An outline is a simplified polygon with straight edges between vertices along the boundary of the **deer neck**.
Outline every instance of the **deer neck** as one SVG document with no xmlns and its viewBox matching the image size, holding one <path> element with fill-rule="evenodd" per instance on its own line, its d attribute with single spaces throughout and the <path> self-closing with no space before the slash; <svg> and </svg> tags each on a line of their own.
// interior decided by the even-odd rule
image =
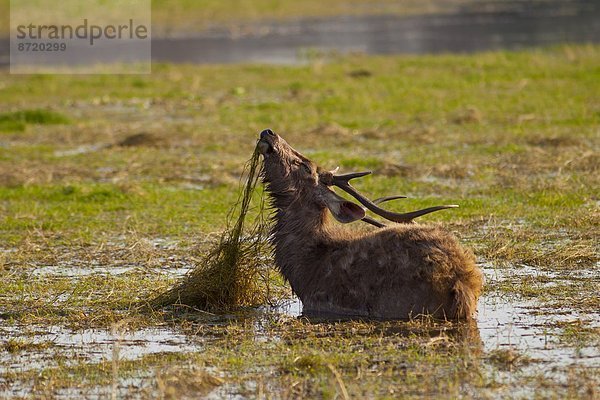
<svg viewBox="0 0 600 400">
<path fill-rule="evenodd" d="M 306 209 L 292 204 L 289 208 L 278 209 L 275 215 L 275 225 L 272 232 L 272 242 L 274 246 L 276 263 L 282 274 L 289 282 L 297 295 L 302 298 L 302 293 L 307 276 L 311 276 L 319 267 L 318 262 L 313 262 L 318 256 L 318 251 L 323 251 L 331 238 L 331 231 L 330 218 L 325 209 Z"/>
<path fill-rule="evenodd" d="M 275 225 L 273 229 L 273 241 L 276 251 L 283 252 L 290 252 L 294 254 L 303 250 L 307 244 L 324 240 L 329 236 L 329 217 L 326 210 L 303 210 L 293 206 L 286 209 L 278 209 L 275 215 Z"/>
</svg>

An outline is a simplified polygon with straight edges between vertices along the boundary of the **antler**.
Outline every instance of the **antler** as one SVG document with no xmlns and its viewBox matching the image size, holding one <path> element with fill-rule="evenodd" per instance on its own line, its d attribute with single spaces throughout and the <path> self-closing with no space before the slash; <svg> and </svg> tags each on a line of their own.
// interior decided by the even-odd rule
<svg viewBox="0 0 600 400">
<path fill-rule="evenodd" d="M 379 204 L 384 202 L 393 200 L 406 198 L 406 196 L 399 195 L 396 195 L 392 196 L 387 196 L 378 198 L 371 201 L 375 204 Z M 383 228 L 387 226 L 386 225 L 370 217 L 366 216 L 362 218 L 362 221 L 370 224 L 375 226 L 379 228 Z"/>
<path fill-rule="evenodd" d="M 356 199 L 368 209 L 378 215 L 393 222 L 404 223 L 409 223 L 416 218 L 429 213 L 444 209 L 453 208 L 457 208 L 459 205 L 447 205 L 431 207 L 424 209 L 406 213 L 395 213 L 381 208 L 376 204 L 386 201 L 398 198 L 402 198 L 402 196 L 392 196 L 382 198 L 372 201 L 358 192 L 349 182 L 350 180 L 368 175 L 370 171 L 365 172 L 360 172 L 341 175 L 333 175 L 331 183 L 345 191 Z M 383 224 L 368 218 L 364 221 L 378 226 Z"/>
</svg>

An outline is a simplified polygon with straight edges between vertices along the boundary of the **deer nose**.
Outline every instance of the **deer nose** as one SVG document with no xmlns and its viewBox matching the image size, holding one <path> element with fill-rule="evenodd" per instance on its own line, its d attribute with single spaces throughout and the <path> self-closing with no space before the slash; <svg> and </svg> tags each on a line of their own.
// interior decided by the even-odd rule
<svg viewBox="0 0 600 400">
<path fill-rule="evenodd" d="M 270 129 L 264 129 L 260 134 L 260 138 L 263 139 L 264 139 L 269 136 L 273 136 L 276 134 Z"/>
</svg>

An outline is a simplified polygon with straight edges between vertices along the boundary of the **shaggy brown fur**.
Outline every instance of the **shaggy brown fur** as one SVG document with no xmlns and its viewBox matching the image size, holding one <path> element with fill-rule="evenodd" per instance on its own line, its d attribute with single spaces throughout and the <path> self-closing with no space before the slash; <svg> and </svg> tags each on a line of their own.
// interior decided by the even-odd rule
<svg viewBox="0 0 600 400">
<path fill-rule="evenodd" d="M 482 290 L 482 275 L 471 252 L 462 248 L 452 234 L 435 225 L 397 224 L 367 233 L 357 233 L 331 221 L 332 213 L 341 222 L 351 222 L 361 218 L 362 208 L 336 195 L 324 182 L 331 182 L 332 173 L 321 169 L 314 163 L 296 151 L 277 135 L 269 130 L 262 132 L 258 146 L 264 157 L 263 180 L 272 199 L 275 222 L 271 238 L 275 248 L 275 262 L 302 302 L 306 313 L 345 315 L 375 318 L 408 318 L 421 314 L 428 314 L 439 318 L 460 319 L 471 317 L 476 311 L 477 300 Z"/>
</svg>

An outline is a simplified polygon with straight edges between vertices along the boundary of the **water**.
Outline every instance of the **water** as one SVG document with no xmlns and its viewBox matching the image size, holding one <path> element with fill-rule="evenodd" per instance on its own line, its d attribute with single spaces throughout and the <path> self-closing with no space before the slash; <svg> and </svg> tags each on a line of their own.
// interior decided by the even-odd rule
<svg viewBox="0 0 600 400">
<path fill-rule="evenodd" d="M 109 275 L 114 276 L 131 273 L 136 273 L 157 274 L 162 273 L 177 277 L 182 277 L 193 269 L 193 266 L 173 267 L 166 265 L 159 267 L 148 267 L 137 264 L 128 264 L 117 266 L 107 266 L 103 265 L 83 267 L 62 263 L 63 264 L 53 265 L 38 266 L 32 270 L 31 275 L 35 277 L 53 277 L 70 278 L 90 276 L 96 275 L 103 276 Z"/>
<path fill-rule="evenodd" d="M 468 53 L 488 50 L 515 49 L 564 43 L 598 43 L 600 39 L 600 6 L 596 3 L 573 2 L 571 9 L 560 11 L 561 2 L 548 2 L 546 8 L 502 10 L 487 12 L 466 9 L 454 14 L 428 15 L 403 17 L 397 16 L 358 16 L 323 19 L 311 19 L 282 23 L 264 23 L 255 29 L 248 28 L 245 36 L 235 37 L 225 30 L 215 30 L 198 36 L 153 40 L 153 60 L 164 62 L 213 63 L 253 62 L 276 64 L 299 64 L 315 53 L 413 54 Z"/>
<path fill-rule="evenodd" d="M 566 1 L 481 1 L 468 4 L 454 13 L 410 16 L 374 15 L 305 19 L 282 22 L 264 22 L 238 26 L 235 30 L 219 27 L 200 32 L 178 32 L 177 37 L 154 37 L 152 43 L 152 60 L 156 62 L 195 63 L 232 63 L 249 62 L 273 64 L 297 64 L 305 62 L 316 54 L 342 53 L 387 54 L 417 54 L 468 53 L 488 50 L 513 49 L 568 43 L 600 43 L 600 3 L 595 1 L 574 0 Z M 112 48 L 104 48 L 99 44 L 95 49 L 98 59 L 114 62 L 132 62 L 139 61 L 133 54 L 121 55 Z M 8 65 L 8 40 L 0 40 L 0 65 Z M 65 65 L 88 64 L 98 61 L 78 58 L 76 54 L 70 53 L 74 56 L 61 60 Z"/>
<path fill-rule="evenodd" d="M 569 366 L 575 364 L 582 366 L 590 366 L 600 367 L 600 349 L 593 347 L 574 347 L 562 345 L 558 325 L 573 323 L 587 318 L 574 312 L 566 310 L 554 310 L 541 307 L 535 302 L 522 299 L 518 300 L 508 301 L 499 297 L 490 296 L 481 298 L 478 308 L 478 327 L 485 351 L 506 350 L 510 349 L 527 356 L 538 362 L 544 363 L 544 367 L 551 366 Z"/>
<path fill-rule="evenodd" d="M 95 329 L 73 330 L 59 326 L 33 326 L 8 326 L 0 327 L 0 343 L 4 344 L 6 338 L 14 338 L 25 341 L 26 343 L 41 344 L 47 343 L 52 344 L 45 349 L 19 352 L 13 354 L 3 351 L 0 356 L 0 374 L 11 371 L 38 369 L 55 365 L 54 354 L 60 354 L 68 358 L 67 365 L 77 364 L 82 362 L 91 363 L 97 363 L 105 361 L 113 361 L 114 356 L 118 353 L 118 360 L 134 360 L 149 354 L 176 352 L 197 351 L 201 349 L 200 345 L 194 343 L 194 337 L 185 335 L 171 328 L 165 327 L 150 327 L 124 332 L 102 329 Z"/>
</svg>

